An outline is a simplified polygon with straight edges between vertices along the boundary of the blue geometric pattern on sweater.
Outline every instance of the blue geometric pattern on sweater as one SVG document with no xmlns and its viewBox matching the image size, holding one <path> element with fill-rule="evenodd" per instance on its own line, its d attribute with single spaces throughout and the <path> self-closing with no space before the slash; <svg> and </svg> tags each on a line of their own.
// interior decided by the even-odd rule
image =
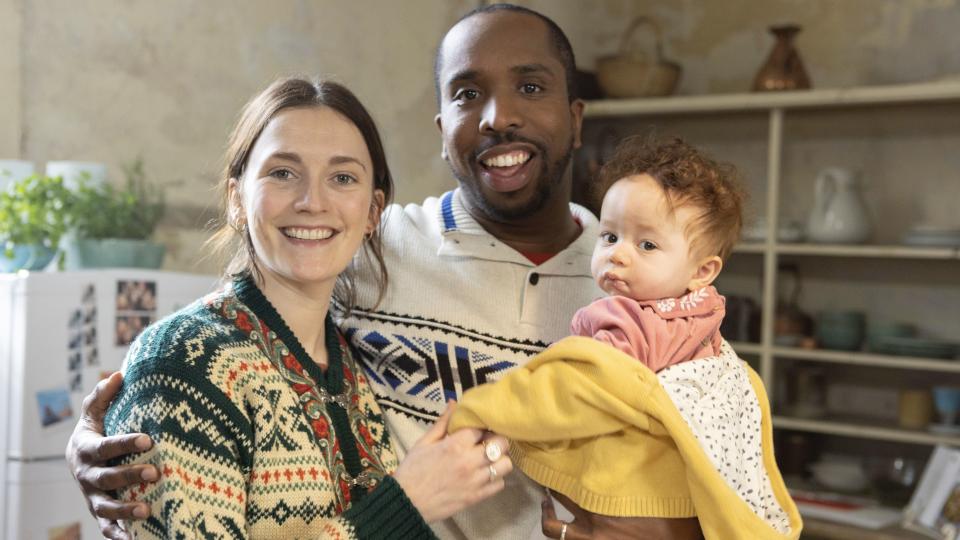
<svg viewBox="0 0 960 540">
<path fill-rule="evenodd" d="M 487 354 L 444 342 L 406 335 L 384 333 L 373 331 L 360 335 L 358 329 L 347 329 L 346 336 L 364 367 L 381 407 L 426 420 L 435 420 L 442 412 L 448 399 L 457 400 L 462 393 L 472 387 L 496 379 L 498 375 L 514 367 L 514 362 L 497 359 Z"/>
</svg>

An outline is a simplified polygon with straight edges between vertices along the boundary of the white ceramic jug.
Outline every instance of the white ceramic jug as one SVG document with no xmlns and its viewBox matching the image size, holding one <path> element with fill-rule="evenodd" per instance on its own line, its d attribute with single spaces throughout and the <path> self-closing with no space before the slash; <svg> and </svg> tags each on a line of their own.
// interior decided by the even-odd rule
<svg viewBox="0 0 960 540">
<path fill-rule="evenodd" d="M 816 179 L 814 204 L 807 223 L 807 235 L 810 241 L 825 243 L 863 243 L 871 236 L 871 224 L 859 190 L 857 179 L 851 171 L 835 166 L 821 171 Z"/>
</svg>

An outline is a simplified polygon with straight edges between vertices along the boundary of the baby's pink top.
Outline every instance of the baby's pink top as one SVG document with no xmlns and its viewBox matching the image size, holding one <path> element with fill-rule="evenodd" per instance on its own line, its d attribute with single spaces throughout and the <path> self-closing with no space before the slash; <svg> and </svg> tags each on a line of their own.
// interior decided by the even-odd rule
<svg viewBox="0 0 960 540">
<path fill-rule="evenodd" d="M 672 298 L 650 301 L 638 301 L 622 296 L 611 296 L 600 299 L 577 311 L 571 324 L 571 332 L 576 335 L 591 337 L 611 345 L 636 358 L 655 372 L 677 363 L 718 355 L 721 341 L 719 328 L 725 312 L 725 300 L 713 286 L 708 286 L 676 299 Z"/>
</svg>

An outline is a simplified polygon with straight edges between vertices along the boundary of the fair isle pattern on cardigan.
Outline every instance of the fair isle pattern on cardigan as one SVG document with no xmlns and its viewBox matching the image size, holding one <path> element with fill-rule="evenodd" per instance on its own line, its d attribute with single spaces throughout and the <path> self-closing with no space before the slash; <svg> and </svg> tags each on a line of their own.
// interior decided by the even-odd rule
<svg viewBox="0 0 960 540">
<path fill-rule="evenodd" d="M 386 538 L 400 531 L 405 537 L 429 538 L 433 535 L 392 477 L 384 476 L 398 466 L 382 417 L 366 379 L 351 358 L 331 322 L 327 323 L 328 372 L 322 374 L 251 280 L 238 280 L 233 287 L 213 294 L 148 328 L 137 340 L 128 354 L 124 387 L 105 419 L 108 433 L 147 432 L 156 442 L 150 451 L 125 458 L 122 462 L 150 462 L 162 472 L 159 482 L 122 490 L 121 499 L 150 502 L 153 514 L 149 520 L 131 523 L 137 538 Z M 362 473 L 376 482 L 371 491 L 351 481 Z"/>
</svg>

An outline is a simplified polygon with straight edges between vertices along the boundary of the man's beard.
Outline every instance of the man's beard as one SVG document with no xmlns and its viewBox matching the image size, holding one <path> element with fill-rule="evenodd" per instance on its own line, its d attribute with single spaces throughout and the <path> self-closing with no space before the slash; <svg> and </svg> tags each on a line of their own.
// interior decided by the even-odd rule
<svg viewBox="0 0 960 540">
<path fill-rule="evenodd" d="M 573 141 L 572 136 L 566 149 L 556 161 L 551 162 L 548 154 L 543 146 L 530 142 L 538 148 L 539 154 L 545 165 L 539 177 L 535 179 L 535 191 L 531 198 L 524 204 L 520 206 L 504 205 L 494 205 L 485 199 L 480 188 L 481 181 L 477 178 L 463 175 L 453 169 L 453 173 L 459 182 L 460 187 L 466 192 L 470 201 L 489 219 L 499 222 L 507 222 L 528 216 L 544 208 L 554 195 L 555 190 L 561 186 L 568 166 L 572 157 Z M 512 141 L 517 139 L 506 137 Z"/>
</svg>

